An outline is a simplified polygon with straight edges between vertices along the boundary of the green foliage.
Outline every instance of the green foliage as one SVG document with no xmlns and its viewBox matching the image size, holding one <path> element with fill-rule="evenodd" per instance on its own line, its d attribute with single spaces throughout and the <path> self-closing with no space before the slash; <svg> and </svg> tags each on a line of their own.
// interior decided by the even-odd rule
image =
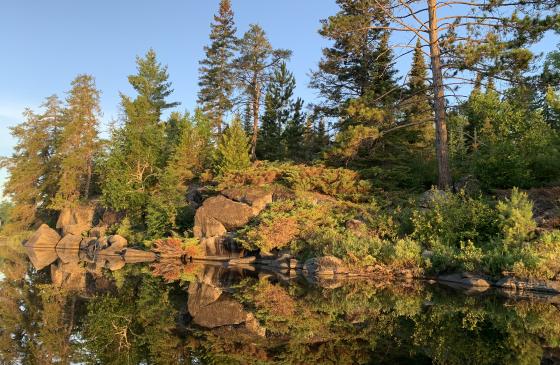
<svg viewBox="0 0 560 365">
<path fill-rule="evenodd" d="M 226 130 L 221 137 L 220 141 L 216 150 L 215 167 L 217 173 L 222 175 L 247 168 L 250 164 L 249 147 L 249 143 L 241 124 L 240 120 L 237 117 Z"/>
<path fill-rule="evenodd" d="M 0 203 L 0 227 L 3 228 L 9 221 L 10 223 L 11 214 L 12 210 L 14 207 L 12 203 L 8 201 L 4 201 Z"/>
<path fill-rule="evenodd" d="M 530 110 L 512 100 L 500 100 L 498 94 L 492 91 L 484 93 L 474 91 L 464 108 L 467 124 L 462 127 L 464 133 L 469 136 L 464 144 L 469 152 L 469 166 L 476 175 L 486 187 L 501 187 L 506 188 L 514 186 L 527 187 L 552 181 L 559 177 L 560 165 L 560 155 L 558 134 L 544 121 L 541 112 Z"/>
<path fill-rule="evenodd" d="M 431 208 L 416 210 L 413 214 L 412 219 L 414 226 L 413 238 L 430 248 L 436 248 L 440 246 L 458 248 L 470 241 L 477 247 L 491 242 L 500 233 L 498 213 L 481 197 L 476 198 L 468 196 L 463 192 L 456 194 L 432 190 Z"/>
<path fill-rule="evenodd" d="M 210 40 L 212 44 L 204 47 L 205 54 L 205 58 L 199 62 L 200 66 L 199 71 L 200 74 L 199 81 L 200 90 L 198 94 L 198 101 L 204 111 L 210 118 L 212 122 L 212 126 L 216 128 L 219 133 L 222 129 L 223 116 L 233 107 L 232 99 L 232 95 L 234 87 L 234 71 L 231 65 L 232 60 L 236 46 L 236 30 L 233 17 L 234 17 L 230 0 L 220 0 L 219 11 L 214 17 L 214 23 L 211 24 Z"/>
<path fill-rule="evenodd" d="M 509 199 L 498 202 L 497 207 L 499 215 L 503 237 L 503 243 L 506 245 L 519 245 L 530 240 L 534 234 L 536 227 L 536 223 L 533 218 L 533 204 L 528 198 L 527 193 L 521 192 L 516 188 L 514 188 Z"/>
</svg>

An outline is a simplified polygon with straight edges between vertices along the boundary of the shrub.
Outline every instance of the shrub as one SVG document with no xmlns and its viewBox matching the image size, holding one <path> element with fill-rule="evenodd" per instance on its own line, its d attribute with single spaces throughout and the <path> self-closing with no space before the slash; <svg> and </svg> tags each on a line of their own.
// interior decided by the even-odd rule
<svg viewBox="0 0 560 365">
<path fill-rule="evenodd" d="M 536 222 L 534 221 L 532 212 L 533 206 L 526 193 L 520 192 L 517 188 L 513 188 L 510 199 L 498 202 L 497 209 L 499 213 L 500 225 L 503 236 L 503 243 L 506 245 L 513 245 L 522 243 L 528 241 L 533 237 L 536 226 Z"/>
<path fill-rule="evenodd" d="M 481 197 L 476 198 L 468 196 L 463 192 L 456 194 L 447 192 L 440 194 L 434 194 L 433 205 L 432 209 L 420 209 L 413 212 L 412 220 L 414 227 L 413 238 L 430 248 L 434 248 L 441 245 L 458 249 L 468 241 L 479 247 L 493 241 L 499 233 L 498 218 L 497 212 Z"/>
</svg>

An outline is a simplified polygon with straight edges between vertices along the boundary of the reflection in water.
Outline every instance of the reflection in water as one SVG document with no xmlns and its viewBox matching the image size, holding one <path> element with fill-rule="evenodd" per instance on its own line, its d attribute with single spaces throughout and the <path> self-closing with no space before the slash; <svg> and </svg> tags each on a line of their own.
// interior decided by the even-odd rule
<svg viewBox="0 0 560 365">
<path fill-rule="evenodd" d="M 0 283 L 0 364 L 82 363 L 89 364 L 264 364 L 359 364 L 370 363 L 393 364 L 551 364 L 560 363 L 560 299 L 551 297 L 509 298 L 504 294 L 493 292 L 470 296 L 447 288 L 417 282 L 383 283 L 370 281 L 310 283 L 303 277 L 289 278 L 280 274 L 259 272 L 252 269 L 227 269 L 219 265 L 187 264 L 169 261 L 152 264 L 128 264 L 120 268 L 108 263 L 61 260 L 59 255 L 44 267 L 48 257 L 37 253 L 28 253 L 19 245 L 0 246 L 0 271 L 5 277 Z"/>
</svg>

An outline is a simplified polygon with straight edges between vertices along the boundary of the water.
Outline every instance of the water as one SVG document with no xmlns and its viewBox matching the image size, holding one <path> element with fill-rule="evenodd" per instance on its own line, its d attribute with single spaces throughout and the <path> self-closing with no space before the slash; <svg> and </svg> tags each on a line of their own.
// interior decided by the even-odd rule
<svg viewBox="0 0 560 365">
<path fill-rule="evenodd" d="M 38 271 L 31 265 L 26 252 L 17 247 L 0 247 L 0 271 L 5 276 L 0 282 L 0 363 L 7 364 L 384 364 L 560 364 L 560 298 L 540 296 L 521 297 L 498 291 L 472 292 L 417 281 L 383 282 L 376 280 L 339 281 L 328 279 L 313 283 L 305 278 L 247 268 L 229 270 L 219 265 L 191 264 L 186 265 L 173 261 L 157 264 L 125 264 L 76 261 L 64 264 L 57 257 L 51 265 L 36 255 L 34 260 L 44 267 Z M 110 266 L 114 271 L 101 267 Z"/>
</svg>

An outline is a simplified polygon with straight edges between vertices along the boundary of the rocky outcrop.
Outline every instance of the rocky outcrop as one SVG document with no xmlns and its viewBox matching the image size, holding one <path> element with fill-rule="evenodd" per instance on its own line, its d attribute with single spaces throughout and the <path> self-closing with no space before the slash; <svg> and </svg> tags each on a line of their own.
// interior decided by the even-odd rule
<svg viewBox="0 0 560 365">
<path fill-rule="evenodd" d="M 56 247 L 57 254 L 63 263 L 78 262 L 79 260 L 79 255 L 80 245 L 82 241 L 82 237 L 77 235 L 71 234 L 67 234 L 59 241 Z"/>
<path fill-rule="evenodd" d="M 61 230 L 63 236 L 69 234 L 80 235 L 91 228 L 95 211 L 95 208 L 91 206 L 78 206 L 65 208 L 60 212 L 56 225 L 57 229 Z"/>
<path fill-rule="evenodd" d="M 54 230 L 45 224 L 42 224 L 39 228 L 30 238 L 25 244 L 26 249 L 31 262 L 36 269 L 40 270 L 55 261 L 58 257 L 55 249 L 60 239 L 60 235 Z"/>
<path fill-rule="evenodd" d="M 272 193 L 259 188 L 236 188 L 224 190 L 220 195 L 206 199 L 200 208 L 196 210 L 193 232 L 195 237 L 200 239 L 201 244 L 204 249 L 207 256 L 225 255 L 234 256 L 239 253 L 239 249 L 233 243 L 226 232 L 235 230 L 244 226 L 249 222 L 251 218 L 260 213 L 272 200 Z"/>
<path fill-rule="evenodd" d="M 303 270 L 306 274 L 311 275 L 321 276 L 341 274 L 347 274 L 349 271 L 345 263 L 340 259 L 333 256 L 324 256 L 322 257 L 312 258 L 306 261 L 303 266 Z"/>
<path fill-rule="evenodd" d="M 57 262 L 59 263 L 51 265 L 51 276 L 52 284 L 58 287 L 64 288 L 70 290 L 80 291 L 85 289 L 86 285 L 86 275 L 87 271 L 77 262 L 69 263 Z"/>
<path fill-rule="evenodd" d="M 460 274 L 456 274 L 442 275 L 438 277 L 438 280 L 442 282 L 447 282 L 456 284 L 460 286 L 467 287 L 485 288 L 489 288 L 493 283 L 487 278 L 478 275 L 467 273 L 462 273 Z"/>
<path fill-rule="evenodd" d="M 546 292 L 544 293 L 560 294 L 560 281 L 540 280 L 520 280 L 516 278 L 512 277 L 505 277 L 495 283 L 495 286 L 505 289 L 520 292 L 527 291 Z"/>
</svg>

